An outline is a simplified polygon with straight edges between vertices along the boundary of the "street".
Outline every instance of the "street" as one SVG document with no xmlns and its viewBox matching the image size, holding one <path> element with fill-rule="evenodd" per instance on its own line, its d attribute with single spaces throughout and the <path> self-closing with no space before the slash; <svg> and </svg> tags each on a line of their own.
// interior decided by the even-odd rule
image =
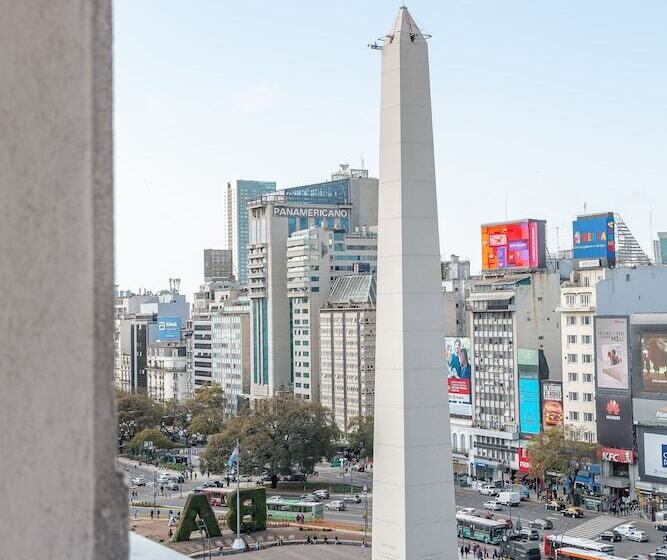
<svg viewBox="0 0 667 560">
<path fill-rule="evenodd" d="M 615 555 L 627 558 L 634 554 L 647 554 L 653 552 L 662 541 L 662 533 L 655 530 L 653 524 L 645 520 L 632 517 L 615 517 L 584 510 L 584 518 L 580 519 L 565 518 L 557 512 L 545 510 L 544 504 L 530 499 L 513 508 L 504 507 L 501 511 L 493 512 L 494 518 L 504 519 L 511 518 L 515 524 L 519 522 L 525 526 L 526 522 L 536 519 L 547 519 L 553 521 L 554 529 L 546 531 L 546 534 L 570 534 L 581 537 L 594 539 L 601 532 L 623 523 L 633 522 L 637 528 L 647 532 L 650 542 L 638 543 L 624 540 L 614 543 Z M 188 494 L 195 488 L 210 480 L 221 480 L 220 476 L 203 477 L 198 472 L 196 480 L 186 480 L 181 490 L 161 495 L 158 487 L 158 494 L 155 499 L 156 505 L 163 509 L 182 507 Z M 135 501 L 152 504 L 154 495 L 153 474 L 159 472 L 153 467 L 124 464 L 120 466 L 129 477 L 142 476 L 147 482 L 146 486 L 132 487 L 138 496 Z M 346 504 L 346 511 L 326 511 L 324 518 L 355 526 L 363 531 L 365 504 L 363 500 L 360 504 Z M 473 507 L 484 512 L 483 503 L 491 498 L 469 489 L 456 487 L 455 496 L 457 509 Z M 322 466 L 317 477 L 309 480 L 320 482 L 322 488 L 326 488 L 331 484 L 350 483 L 349 473 L 341 477 L 340 470 Z M 363 473 L 353 472 L 352 479 L 355 486 L 366 484 L 370 488 L 367 500 L 369 530 L 372 523 L 372 473 Z M 267 489 L 267 496 L 295 496 L 301 492 L 286 491 L 279 486 L 276 490 Z M 342 499 L 344 494 L 332 493 L 329 500 Z M 217 513 L 224 513 L 226 508 L 214 508 Z M 544 537 L 544 532 L 540 532 L 540 536 Z"/>
</svg>

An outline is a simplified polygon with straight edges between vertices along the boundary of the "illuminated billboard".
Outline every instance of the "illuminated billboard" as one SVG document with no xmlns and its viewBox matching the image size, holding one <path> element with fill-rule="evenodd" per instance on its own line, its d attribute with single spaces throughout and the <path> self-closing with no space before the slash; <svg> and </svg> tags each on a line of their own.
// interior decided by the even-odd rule
<svg viewBox="0 0 667 560">
<path fill-rule="evenodd" d="M 470 359 L 471 343 L 470 338 L 464 337 L 446 337 L 445 341 L 448 379 L 447 379 L 449 399 L 449 406 L 450 414 L 462 416 L 472 416 L 471 386 L 472 370 Z"/>
<path fill-rule="evenodd" d="M 489 270 L 543 268 L 546 263 L 545 238 L 545 221 L 529 219 L 520 221 L 482 225 L 481 231 L 482 243 L 482 269 Z"/>
<path fill-rule="evenodd" d="M 595 317 L 596 373 L 597 385 L 598 389 L 629 389 L 628 329 L 626 317 Z"/>
<path fill-rule="evenodd" d="M 655 393 L 667 393 L 667 331 L 646 331 L 641 333 L 641 356 L 642 386 L 644 391 Z"/>
<path fill-rule="evenodd" d="M 539 434 L 541 430 L 540 397 L 540 383 L 538 379 L 528 378 L 519 378 L 519 410 L 520 430 L 521 434 Z"/>
<path fill-rule="evenodd" d="M 562 383 L 554 381 L 542 381 L 542 424 L 544 429 L 555 427 L 562 427 L 564 419 L 562 385 Z"/>
<path fill-rule="evenodd" d="M 180 340 L 180 316 L 158 316 L 157 323 L 157 332 L 156 341 L 167 341 Z"/>
<path fill-rule="evenodd" d="M 600 261 L 601 266 L 614 266 L 616 259 L 616 242 L 614 213 L 610 212 L 605 213 L 585 216 L 579 216 L 573 223 L 573 256 L 575 260 Z"/>
</svg>

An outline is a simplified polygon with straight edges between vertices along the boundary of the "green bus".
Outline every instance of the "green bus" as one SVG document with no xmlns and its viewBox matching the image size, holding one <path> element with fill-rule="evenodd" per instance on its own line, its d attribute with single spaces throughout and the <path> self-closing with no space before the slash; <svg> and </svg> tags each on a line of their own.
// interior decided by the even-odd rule
<svg viewBox="0 0 667 560">
<path fill-rule="evenodd" d="M 268 520 L 297 521 L 297 516 L 301 516 L 305 522 L 324 518 L 324 505 L 320 502 L 305 502 L 298 499 L 269 498 L 266 503 Z"/>
<path fill-rule="evenodd" d="M 501 543 L 508 528 L 506 522 L 481 517 L 459 512 L 456 515 L 457 529 L 457 536 L 496 545 Z"/>
</svg>

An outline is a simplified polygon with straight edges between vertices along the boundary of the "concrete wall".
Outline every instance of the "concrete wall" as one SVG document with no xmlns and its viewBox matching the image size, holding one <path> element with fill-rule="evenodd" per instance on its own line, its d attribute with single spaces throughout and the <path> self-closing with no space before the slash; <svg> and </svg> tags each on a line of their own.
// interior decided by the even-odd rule
<svg viewBox="0 0 667 560">
<path fill-rule="evenodd" d="M 113 383 L 113 254 L 111 0 L 0 0 L 0 193 L 0 284 L 3 288 L 0 347 L 3 386 L 0 395 L 0 447 L 2 451 L 0 557 L 105 560 L 127 558 L 126 492 L 115 466 L 115 420 Z"/>
<path fill-rule="evenodd" d="M 597 315 L 667 312 L 667 266 L 633 268 L 618 268 L 606 271 L 605 279 L 600 281 L 596 286 L 596 307 Z"/>
</svg>

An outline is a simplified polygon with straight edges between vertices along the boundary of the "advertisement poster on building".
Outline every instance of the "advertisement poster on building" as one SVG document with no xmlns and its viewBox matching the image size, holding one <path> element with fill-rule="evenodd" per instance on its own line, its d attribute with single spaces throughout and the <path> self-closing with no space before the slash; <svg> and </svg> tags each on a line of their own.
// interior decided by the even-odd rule
<svg viewBox="0 0 667 560">
<path fill-rule="evenodd" d="M 614 266 L 615 262 L 615 220 L 612 212 L 593 215 L 583 216 L 573 222 L 573 255 L 575 260 L 597 260 L 604 265 Z"/>
<path fill-rule="evenodd" d="M 641 480 L 651 481 L 665 484 L 667 480 L 667 434 L 664 429 L 646 428 L 639 428 L 638 438 L 639 450 L 638 456 L 639 460 L 639 468 Z"/>
<path fill-rule="evenodd" d="M 520 430 L 521 434 L 534 435 L 540 433 L 541 429 L 540 400 L 540 386 L 538 378 L 528 378 L 524 377 L 519 379 L 519 408 Z"/>
<path fill-rule="evenodd" d="M 491 270 L 515 268 L 532 268 L 545 266 L 545 222 L 541 220 L 525 220 L 518 222 L 509 222 L 483 225 L 481 229 L 482 247 L 482 267 L 486 270 Z"/>
<path fill-rule="evenodd" d="M 156 339 L 159 341 L 167 341 L 180 340 L 180 316 L 158 316 L 157 323 L 157 335 Z"/>
<path fill-rule="evenodd" d="M 564 417 L 562 383 L 554 381 L 542 381 L 542 424 L 544 429 L 563 426 Z"/>
<path fill-rule="evenodd" d="M 667 393 L 667 332 L 643 332 L 641 336 L 642 366 L 642 380 L 644 391 L 651 392 Z"/>
<path fill-rule="evenodd" d="M 628 331 L 627 318 L 623 317 L 595 317 L 596 359 L 597 387 L 603 389 L 629 389 Z"/>
<path fill-rule="evenodd" d="M 519 470 L 520 473 L 529 473 L 531 468 L 530 460 L 527 448 L 521 447 L 519 449 L 519 456 L 518 460 Z"/>
<path fill-rule="evenodd" d="M 470 338 L 464 337 L 446 337 L 445 341 L 449 399 L 449 408 L 451 414 L 466 416 L 472 416 L 471 386 L 472 372 L 472 366 L 470 361 L 471 351 L 471 343 Z"/>
<path fill-rule="evenodd" d="M 597 429 L 598 441 L 601 445 L 611 447 L 623 449 L 632 449 L 634 446 L 632 408 L 632 401 L 629 394 L 618 393 L 611 395 L 597 395 L 596 400 Z"/>
</svg>

